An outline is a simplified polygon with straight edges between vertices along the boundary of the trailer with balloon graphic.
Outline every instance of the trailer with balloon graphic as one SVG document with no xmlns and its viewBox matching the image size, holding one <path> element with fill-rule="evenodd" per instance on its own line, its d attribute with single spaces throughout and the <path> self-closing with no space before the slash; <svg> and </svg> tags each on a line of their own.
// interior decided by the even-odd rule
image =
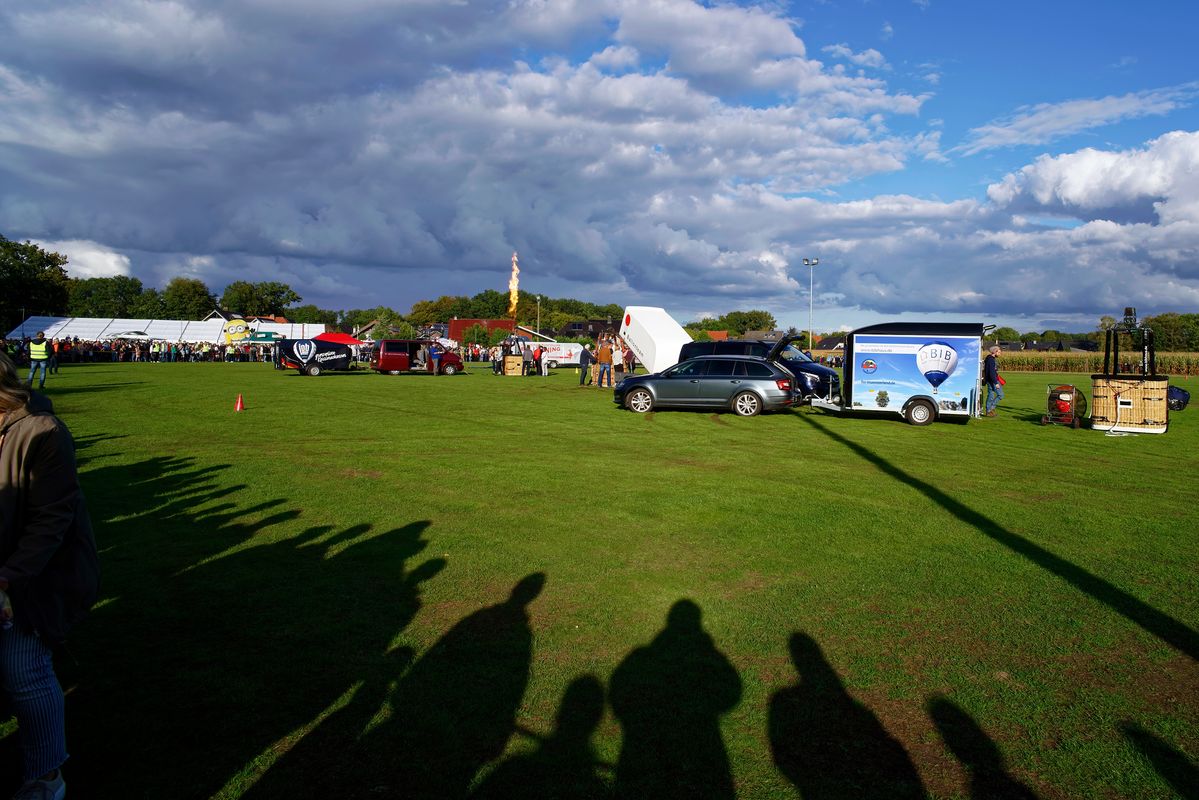
<svg viewBox="0 0 1199 800">
<path fill-rule="evenodd" d="M 978 415 L 981 396 L 980 366 L 983 325 L 970 323 L 914 323 L 906 322 L 875 325 L 855 330 L 847 337 L 843 382 L 843 405 L 814 400 L 813 405 L 827 410 L 898 414 L 914 425 L 926 425 L 939 418 L 958 418 L 965 420 Z"/>
</svg>

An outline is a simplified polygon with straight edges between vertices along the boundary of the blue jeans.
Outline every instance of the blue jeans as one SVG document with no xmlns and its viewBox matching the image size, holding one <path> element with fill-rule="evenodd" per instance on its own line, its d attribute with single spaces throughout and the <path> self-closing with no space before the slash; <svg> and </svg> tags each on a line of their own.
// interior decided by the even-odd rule
<svg viewBox="0 0 1199 800">
<path fill-rule="evenodd" d="M 985 408 L 987 413 L 993 412 L 1002 398 L 1003 400 L 1004 394 L 1002 386 L 998 384 L 988 384 L 988 391 Z"/>
<path fill-rule="evenodd" d="M 51 649 L 38 636 L 16 626 L 0 632 L 0 678 L 13 706 L 18 725 L 25 781 L 34 780 L 60 767 L 67 759 L 63 694 L 53 669 Z"/>
<path fill-rule="evenodd" d="M 47 371 L 48 361 L 44 359 L 42 360 L 31 360 L 29 375 L 26 383 L 32 386 L 35 373 L 40 372 L 39 388 L 44 387 Z"/>
<path fill-rule="evenodd" d="M 608 386 L 612 387 L 612 365 L 609 363 L 600 363 L 598 377 L 598 387 L 603 388 L 605 384 L 605 375 L 607 375 L 608 381 Z"/>
</svg>

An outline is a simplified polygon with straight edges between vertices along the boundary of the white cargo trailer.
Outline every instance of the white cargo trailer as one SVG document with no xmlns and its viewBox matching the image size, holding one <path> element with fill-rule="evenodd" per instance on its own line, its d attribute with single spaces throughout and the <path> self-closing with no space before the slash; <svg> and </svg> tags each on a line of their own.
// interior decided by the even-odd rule
<svg viewBox="0 0 1199 800">
<path fill-rule="evenodd" d="M 644 365 L 650 373 L 657 373 L 679 362 L 680 349 L 683 345 L 692 341 L 691 336 L 661 307 L 630 306 L 625 309 L 619 336 L 634 353 L 638 362 Z"/>
</svg>

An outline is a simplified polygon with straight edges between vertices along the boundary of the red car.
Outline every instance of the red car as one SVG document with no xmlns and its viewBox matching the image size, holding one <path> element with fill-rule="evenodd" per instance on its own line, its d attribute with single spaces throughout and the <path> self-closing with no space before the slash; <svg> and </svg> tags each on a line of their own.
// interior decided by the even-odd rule
<svg viewBox="0 0 1199 800">
<path fill-rule="evenodd" d="M 384 339 L 376 342 L 371 349 L 369 367 L 381 373 L 396 374 L 416 372 L 432 373 L 432 359 L 428 358 L 429 348 L 434 342 L 430 340 L 396 339 Z M 463 362 L 457 354 L 443 351 L 440 357 L 440 374 L 453 375 L 463 370 Z"/>
</svg>

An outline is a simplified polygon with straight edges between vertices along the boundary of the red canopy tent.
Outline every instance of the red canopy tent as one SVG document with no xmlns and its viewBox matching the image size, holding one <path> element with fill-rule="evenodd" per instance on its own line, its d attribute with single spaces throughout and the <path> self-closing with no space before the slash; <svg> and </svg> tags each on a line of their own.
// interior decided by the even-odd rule
<svg viewBox="0 0 1199 800">
<path fill-rule="evenodd" d="M 312 338 L 317 340 L 326 341 L 353 346 L 366 344 L 364 342 L 344 333 L 338 332 L 324 332 Z"/>
</svg>

